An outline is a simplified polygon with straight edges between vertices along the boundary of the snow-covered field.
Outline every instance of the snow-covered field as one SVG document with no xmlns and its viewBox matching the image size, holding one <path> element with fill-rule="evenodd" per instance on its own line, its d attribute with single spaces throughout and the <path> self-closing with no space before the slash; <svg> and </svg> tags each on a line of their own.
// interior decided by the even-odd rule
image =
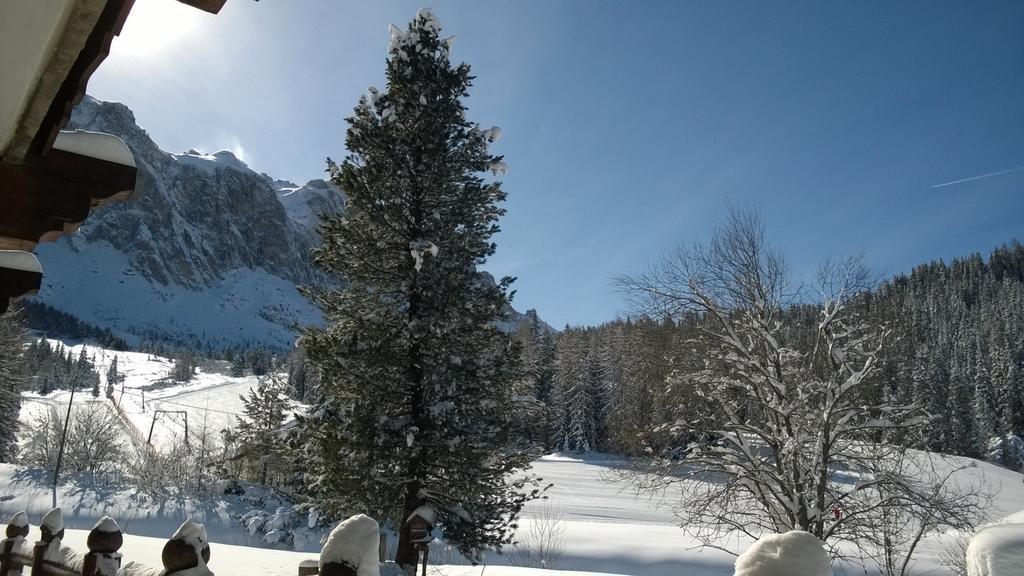
<svg viewBox="0 0 1024 576">
<path fill-rule="evenodd" d="M 571 571 L 652 576 L 715 576 L 732 574 L 734 557 L 722 551 L 698 548 L 680 529 L 672 512 L 673 494 L 639 495 L 615 473 L 628 463 L 616 456 L 592 454 L 585 456 L 551 454 L 535 462 L 533 471 L 552 485 L 546 502 L 531 503 L 525 510 L 520 529 L 528 532 L 541 517 L 554 512 L 560 515 L 565 547 L 556 568 Z M 243 502 L 222 497 L 206 502 L 183 501 L 151 502 L 127 490 L 106 489 L 84 482 L 68 482 L 58 494 L 69 528 L 87 530 L 102 514 L 114 516 L 129 536 L 123 549 L 127 558 L 158 565 L 160 547 L 181 521 L 189 517 L 206 524 L 213 547 L 211 568 L 222 576 L 234 574 L 293 574 L 299 561 L 320 549 L 313 532 L 295 540 L 296 552 L 246 548 L 259 543 L 231 517 L 245 511 Z M 216 436 L 221 428 L 233 425 L 242 405 L 240 397 L 256 383 L 255 377 L 234 378 L 213 372 L 201 372 L 192 383 L 142 390 L 168 374 L 172 362 L 142 353 L 115 352 L 89 347 L 103 375 L 116 353 L 121 372 L 126 375 L 125 388 L 114 393 L 129 424 L 145 437 L 153 424 L 153 444 L 159 450 L 180 438 L 184 431 L 184 417 L 161 414 L 152 425 L 155 410 L 178 410 L 187 412 L 192 435 L 204 424 Z M 44 474 L 0 464 L 0 514 L 26 509 L 34 523 L 50 508 L 51 494 Z M 965 483 L 983 479 L 995 492 L 992 521 L 1020 521 L 1024 514 L 1024 476 L 980 461 L 976 466 L 960 473 Z M 487 559 L 488 568 L 449 565 L 464 563 L 440 542 L 431 552 L 432 561 L 444 566 L 436 574 L 466 576 L 473 574 L 525 576 L 534 571 L 509 567 L 509 557 L 492 554 Z M 922 544 L 913 574 L 925 575 L 949 573 L 938 563 L 947 540 L 931 536 Z M 68 392 L 58 392 L 45 397 L 29 395 L 23 405 L 21 421 L 36 419 L 42 410 L 67 409 Z M 67 541 L 84 550 L 84 534 L 73 531 Z M 87 392 L 75 398 L 75 403 L 91 401 L 112 405 L 103 397 L 95 401 Z M 967 460 L 957 457 L 944 457 L 948 466 L 961 465 Z M 749 543 L 737 541 L 731 549 L 740 553 Z"/>
<path fill-rule="evenodd" d="M 152 428 L 152 445 L 158 450 L 184 440 L 186 417 L 192 439 L 204 430 L 214 439 L 219 440 L 219 430 L 234 426 L 243 406 L 240 397 L 256 385 L 258 379 L 253 376 L 233 377 L 214 371 L 199 370 L 194 380 L 186 384 L 170 384 L 165 379 L 174 364 L 171 359 L 138 352 L 119 352 L 98 347 L 80 344 L 68 347 L 75 358 L 85 346 L 87 355 L 93 359 L 104 380 L 108 367 L 117 356 L 119 373 L 124 376 L 124 383 L 116 388 L 113 399 L 120 409 L 126 430 L 126 439 L 130 436 L 141 437 L 143 442 L 149 441 Z M 20 418 L 24 423 L 35 417 L 44 407 L 55 409 L 61 406 L 66 410 L 70 391 L 58 391 L 45 396 L 27 393 Z M 76 395 L 75 404 L 92 400 L 89 391 L 78 391 Z M 110 401 L 102 394 L 97 401 L 109 405 Z"/>
</svg>

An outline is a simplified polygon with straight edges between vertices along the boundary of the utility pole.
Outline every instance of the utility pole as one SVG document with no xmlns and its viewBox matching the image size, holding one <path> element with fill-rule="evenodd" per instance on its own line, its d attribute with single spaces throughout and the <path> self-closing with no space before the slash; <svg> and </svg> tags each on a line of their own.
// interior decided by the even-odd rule
<svg viewBox="0 0 1024 576">
<path fill-rule="evenodd" d="M 77 378 L 72 378 L 72 385 L 68 408 L 64 424 L 53 476 L 52 505 L 53 509 L 57 507 L 57 486 L 58 478 L 64 452 L 74 396 L 77 384 Z"/>
</svg>

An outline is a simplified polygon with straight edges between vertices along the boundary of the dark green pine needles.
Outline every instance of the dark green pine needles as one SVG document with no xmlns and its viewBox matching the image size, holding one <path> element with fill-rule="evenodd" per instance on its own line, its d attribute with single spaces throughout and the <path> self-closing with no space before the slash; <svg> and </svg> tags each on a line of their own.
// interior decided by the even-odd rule
<svg viewBox="0 0 1024 576">
<path fill-rule="evenodd" d="M 484 551 L 511 542 L 520 508 L 540 493 L 535 479 L 523 473 L 532 457 L 521 432 L 520 401 L 512 391 L 520 376 L 519 351 L 496 326 L 508 307 L 511 277 L 495 282 L 477 270 L 496 249 L 492 241 L 505 197 L 499 183 L 481 177 L 505 172 L 501 156 L 491 155 L 487 146 L 501 134 L 497 128 L 483 130 L 465 118 L 464 99 L 473 79 L 468 65 L 449 62 L 450 40 L 439 38 L 440 23 L 428 10 L 421 10 L 405 32 L 392 25 L 385 90 L 370 89 L 354 109 L 346 141 L 350 154 L 338 165 L 328 160 L 332 180 L 348 197 L 344 214 L 327 218 L 321 223 L 322 246 L 314 252 L 316 264 L 342 281 L 345 288 L 308 292 L 325 314 L 326 327 L 306 332 L 302 342 L 313 364 L 321 372 L 323 399 L 303 422 L 305 456 L 317 500 L 335 514 L 366 513 L 400 531 L 396 562 L 407 567 L 415 563 L 415 552 L 405 520 L 421 506 L 428 506 L 445 538 L 473 561 Z"/>
</svg>

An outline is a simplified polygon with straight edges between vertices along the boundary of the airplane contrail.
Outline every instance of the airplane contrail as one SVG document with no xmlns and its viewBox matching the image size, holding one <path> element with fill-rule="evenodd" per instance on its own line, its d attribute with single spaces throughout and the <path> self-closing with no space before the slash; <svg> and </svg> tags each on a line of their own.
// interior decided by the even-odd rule
<svg viewBox="0 0 1024 576">
<path fill-rule="evenodd" d="M 937 188 L 949 186 L 962 183 L 974 181 L 1024 170 L 1024 166 L 1013 168 L 961 179 L 939 184 L 932 185 L 931 188 Z"/>
</svg>

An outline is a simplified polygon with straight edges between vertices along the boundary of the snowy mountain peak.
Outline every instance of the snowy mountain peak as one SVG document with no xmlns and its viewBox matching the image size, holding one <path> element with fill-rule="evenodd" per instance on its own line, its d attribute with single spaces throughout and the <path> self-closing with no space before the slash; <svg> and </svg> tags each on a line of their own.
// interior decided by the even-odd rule
<svg viewBox="0 0 1024 576">
<path fill-rule="evenodd" d="M 175 159 L 185 164 L 208 170 L 213 170 L 224 167 L 244 172 L 252 172 L 250 168 L 232 152 L 228 150 L 223 150 L 210 154 L 204 154 L 193 149 L 183 154 L 174 155 Z"/>
<path fill-rule="evenodd" d="M 317 228 L 321 213 L 337 214 L 345 207 L 345 194 L 328 182 L 318 178 L 301 185 L 254 172 L 232 152 L 225 150 L 209 154 L 193 149 L 179 155 L 161 150 L 138 125 L 127 106 L 86 97 L 74 112 L 67 128 L 106 132 L 120 137 L 132 151 L 138 170 L 137 188 L 129 200 L 107 205 L 92 213 L 77 233 L 37 247 L 36 252 L 45 274 L 37 300 L 100 328 L 108 328 L 131 345 L 146 340 L 213 348 L 261 345 L 284 349 L 293 345 L 297 327 L 321 323 L 321 313 L 298 292 L 297 285 L 328 285 L 334 282 L 312 266 L 311 250 L 319 243 Z M 504 329 L 511 329 L 523 317 L 514 311 Z"/>
<path fill-rule="evenodd" d="M 310 251 L 318 242 L 312 225 L 321 210 L 339 210 L 344 203 L 333 199 L 321 183 L 297 188 L 285 207 L 274 179 L 254 172 L 230 150 L 207 154 L 192 150 L 179 155 L 162 151 L 138 125 L 127 106 L 85 98 L 75 110 L 68 127 L 109 133 L 119 136 L 131 149 L 138 167 L 137 189 L 128 201 L 110 204 L 94 212 L 76 234 L 36 248 L 45 273 L 38 300 L 97 326 L 109 328 L 129 342 L 156 340 L 216 347 L 260 344 L 283 348 L 293 343 L 295 326 L 319 323 L 320 313 L 300 295 L 295 285 L 322 284 L 328 280 L 312 266 Z"/>
<path fill-rule="evenodd" d="M 341 212 L 344 208 L 345 198 L 343 193 L 333 185 L 321 179 L 313 179 L 301 187 L 290 183 L 284 183 L 290 185 L 278 187 L 279 200 L 293 222 L 303 229 L 314 234 L 322 213 L 332 214 Z"/>
</svg>

